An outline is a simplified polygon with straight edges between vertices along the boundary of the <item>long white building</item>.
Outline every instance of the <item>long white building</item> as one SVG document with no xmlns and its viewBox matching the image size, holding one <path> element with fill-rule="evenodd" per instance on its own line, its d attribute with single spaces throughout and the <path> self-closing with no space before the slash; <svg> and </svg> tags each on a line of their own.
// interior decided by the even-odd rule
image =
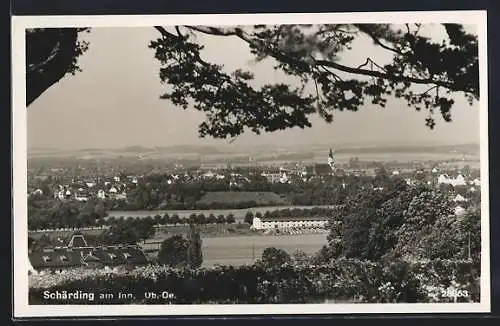
<svg viewBox="0 0 500 326">
<path fill-rule="evenodd" d="M 252 228 L 256 230 L 286 229 L 293 228 L 325 228 L 329 221 L 329 217 L 275 217 L 277 218 L 269 217 L 261 217 L 263 218 L 254 217 L 253 221 Z"/>
</svg>

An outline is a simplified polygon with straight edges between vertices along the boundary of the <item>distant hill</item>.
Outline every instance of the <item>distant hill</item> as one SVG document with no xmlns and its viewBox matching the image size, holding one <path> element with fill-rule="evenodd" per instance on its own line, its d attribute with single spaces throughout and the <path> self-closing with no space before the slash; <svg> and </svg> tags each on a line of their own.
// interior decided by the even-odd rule
<svg viewBox="0 0 500 326">
<path fill-rule="evenodd" d="M 296 160 L 304 159 L 314 153 L 327 153 L 330 147 L 334 148 L 335 154 L 348 155 L 390 153 L 401 154 L 411 153 L 415 154 L 422 153 L 436 153 L 479 154 L 479 144 L 470 144 L 380 144 L 374 145 L 352 144 L 346 145 L 326 144 L 313 144 L 307 148 L 262 146 L 244 147 L 189 145 L 183 145 L 156 147 L 130 146 L 122 148 L 105 149 L 95 148 L 76 149 L 34 148 L 28 150 L 28 157 L 100 157 L 107 158 L 127 156 L 155 157 L 159 159 L 163 157 L 173 158 L 188 155 L 195 157 L 201 155 L 208 161 L 211 157 L 218 160 L 225 157 L 232 158 L 243 156 L 248 157 L 264 157 Z"/>
<path fill-rule="evenodd" d="M 461 144 L 459 145 L 424 145 L 404 146 L 400 145 L 384 146 L 363 147 L 353 148 L 342 148 L 334 150 L 337 153 L 353 153 L 351 154 L 360 153 L 417 153 L 421 152 L 430 153 L 440 153 L 447 152 L 445 153 L 458 152 L 479 152 L 480 146 L 477 144 Z"/>
</svg>

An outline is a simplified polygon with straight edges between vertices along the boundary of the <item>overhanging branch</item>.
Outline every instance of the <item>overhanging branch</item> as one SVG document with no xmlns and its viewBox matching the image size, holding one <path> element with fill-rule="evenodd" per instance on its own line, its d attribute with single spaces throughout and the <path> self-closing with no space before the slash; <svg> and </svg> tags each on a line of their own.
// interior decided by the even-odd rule
<svg viewBox="0 0 500 326">
<path fill-rule="evenodd" d="M 404 55 L 402 52 L 385 44 L 368 28 L 363 24 L 355 24 L 356 27 L 362 32 L 370 37 L 376 44 L 385 49 L 395 53 L 399 55 Z"/>
<path fill-rule="evenodd" d="M 449 82 L 441 81 L 430 78 L 419 78 L 401 75 L 400 76 L 381 72 L 347 66 L 328 60 L 315 60 L 313 65 L 332 68 L 341 71 L 353 74 L 360 75 L 370 76 L 398 82 L 405 82 L 417 84 L 422 84 L 426 85 L 431 84 L 449 89 L 453 91 L 460 91 L 461 89 L 455 88 L 453 83 Z M 241 28 L 220 28 L 201 26 L 185 26 L 188 28 L 206 34 L 222 36 L 236 36 L 251 45 L 257 47 L 261 47 L 262 45 L 257 38 L 255 39 L 246 34 Z M 301 65 L 308 64 L 306 61 L 297 59 L 286 55 L 286 53 L 268 47 L 265 49 L 267 54 L 281 61 L 290 62 L 294 62 Z"/>
</svg>

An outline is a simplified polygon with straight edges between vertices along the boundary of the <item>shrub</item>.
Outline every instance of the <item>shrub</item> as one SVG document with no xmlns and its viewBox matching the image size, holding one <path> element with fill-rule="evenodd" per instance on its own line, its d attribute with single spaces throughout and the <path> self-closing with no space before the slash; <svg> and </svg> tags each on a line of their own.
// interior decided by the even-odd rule
<svg viewBox="0 0 500 326">
<path fill-rule="evenodd" d="M 234 215 L 230 213 L 230 214 L 227 215 L 225 221 L 226 219 L 226 223 L 230 224 L 235 223 L 235 219 Z"/>
<path fill-rule="evenodd" d="M 250 211 L 248 211 L 245 216 L 244 221 L 246 223 L 252 225 L 253 223 L 253 218 L 254 216 L 252 212 Z"/>
<path fill-rule="evenodd" d="M 286 251 L 282 249 L 278 249 L 274 247 L 268 247 L 263 251 L 261 261 L 262 259 L 262 264 L 264 264 L 264 266 L 273 267 L 277 267 L 281 266 L 286 263 L 289 263 L 291 260 L 290 256 Z"/>
<path fill-rule="evenodd" d="M 187 256 L 189 244 L 189 241 L 180 235 L 175 235 L 166 239 L 162 242 L 160 250 L 158 254 L 158 259 L 159 263 L 169 266 L 176 266 L 185 265 L 187 262 Z"/>
</svg>

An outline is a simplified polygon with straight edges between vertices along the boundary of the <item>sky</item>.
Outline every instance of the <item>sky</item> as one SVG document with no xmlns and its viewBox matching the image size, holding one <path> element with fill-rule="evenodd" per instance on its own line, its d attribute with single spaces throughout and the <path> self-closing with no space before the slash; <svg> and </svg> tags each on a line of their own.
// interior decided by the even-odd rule
<svg viewBox="0 0 500 326">
<path fill-rule="evenodd" d="M 83 71 L 74 76 L 68 75 L 41 95 L 28 109 L 28 148 L 53 148 L 68 149 L 91 148 L 117 148 L 131 146 L 213 145 L 238 146 L 270 145 L 281 146 L 306 146 L 314 144 L 354 144 L 455 143 L 479 143 L 479 104 L 469 106 L 464 97 L 457 94 L 452 114 L 453 123 L 446 123 L 436 114 L 437 127 L 432 131 L 425 126 L 426 112 L 417 112 L 399 100 L 389 98 L 386 108 L 367 104 L 357 112 L 335 112 L 333 123 L 328 124 L 318 118 L 312 118 L 313 128 L 295 129 L 260 135 L 245 133 L 229 145 L 229 140 L 199 139 L 197 128 L 205 116 L 193 109 L 184 110 L 160 98 L 167 86 L 161 84 L 159 77 L 160 65 L 147 45 L 160 35 L 153 27 L 108 27 L 94 29 L 84 37 L 91 43 L 89 49 L 78 61 Z M 270 61 L 259 63 L 253 62 L 247 44 L 234 37 L 201 36 L 200 40 L 206 47 L 202 54 L 207 61 L 223 64 L 228 69 L 246 68 L 255 72 L 256 83 L 283 82 L 288 78 L 274 71 Z M 390 58 L 386 51 L 374 45 L 369 39 L 361 37 L 354 42 L 352 50 L 342 54 L 340 61 L 343 65 L 359 66 L 369 56 L 381 65 Z M 427 25 L 422 32 L 437 39 L 447 37 L 439 25 Z"/>
</svg>

